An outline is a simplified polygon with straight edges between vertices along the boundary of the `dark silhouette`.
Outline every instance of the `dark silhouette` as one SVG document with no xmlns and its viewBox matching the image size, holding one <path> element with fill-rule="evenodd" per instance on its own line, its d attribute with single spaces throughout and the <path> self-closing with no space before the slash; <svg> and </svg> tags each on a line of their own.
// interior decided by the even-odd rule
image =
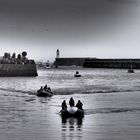
<svg viewBox="0 0 140 140">
<path fill-rule="evenodd" d="M 78 70 L 77 72 L 76 70 L 76 74 L 79 74 Z"/>
<path fill-rule="evenodd" d="M 8 58 L 8 53 L 6 51 L 4 54 L 4 58 Z"/>
<path fill-rule="evenodd" d="M 44 86 L 44 90 L 47 90 L 48 86 L 47 88 L 47 84 Z"/>
<path fill-rule="evenodd" d="M 76 105 L 77 108 L 80 109 L 84 109 L 82 107 L 83 105 L 81 101 L 79 99 Z"/>
<path fill-rule="evenodd" d="M 20 60 L 21 59 L 21 55 L 19 54 L 18 53 L 17 59 Z"/>
<path fill-rule="evenodd" d="M 11 54 L 9 52 L 8 54 L 8 59 L 12 58 L 11 57 Z"/>
<path fill-rule="evenodd" d="M 40 90 L 43 90 L 43 86 L 42 87 L 41 85 Z"/>
<path fill-rule="evenodd" d="M 27 56 L 27 52 L 25 51 L 22 52 L 22 57 L 26 57 Z"/>
<path fill-rule="evenodd" d="M 67 100 L 63 100 L 62 104 L 61 107 L 62 105 L 62 110 L 67 108 L 66 101 Z"/>
<path fill-rule="evenodd" d="M 16 57 L 16 53 L 13 53 L 12 55 L 9 53 L 5 52 L 3 58 L 4 59 L 0 59 L 0 64 L 35 64 L 34 60 L 28 60 L 28 58 L 26 58 L 27 54 L 27 53 L 28 52 L 24 51 L 23 50 L 22 55 L 20 54 L 17 55 L 17 57 Z"/>
<path fill-rule="evenodd" d="M 74 101 L 75 100 L 71 97 L 69 101 L 69 104 L 71 107 L 75 105 Z"/>
<path fill-rule="evenodd" d="M 49 91 L 51 91 L 51 88 L 49 87 L 46 89 Z"/>
<path fill-rule="evenodd" d="M 76 118 L 83 118 L 84 116 L 84 110 L 82 108 L 83 105 L 80 101 L 79 99 L 78 103 L 76 108 L 74 104 L 74 99 L 71 97 L 69 101 L 70 108 L 69 106 L 68 109 L 65 101 L 66 100 L 63 101 L 61 105 L 62 105 L 62 110 L 60 112 L 61 116 L 65 118 L 73 117 Z"/>
<path fill-rule="evenodd" d="M 15 60 L 16 56 L 16 53 L 13 53 L 12 55 L 12 59 L 13 57 Z"/>
<path fill-rule="evenodd" d="M 56 54 L 56 58 L 59 58 L 60 54 L 59 48 L 58 50 L 57 48 Z"/>
</svg>

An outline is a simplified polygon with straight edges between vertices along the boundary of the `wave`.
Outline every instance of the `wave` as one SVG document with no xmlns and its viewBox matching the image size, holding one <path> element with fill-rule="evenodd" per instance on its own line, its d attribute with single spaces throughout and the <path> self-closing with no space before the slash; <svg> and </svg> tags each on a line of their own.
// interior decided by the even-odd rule
<svg viewBox="0 0 140 140">
<path fill-rule="evenodd" d="M 132 92 L 139 91 L 140 91 L 140 89 L 134 89 L 136 90 L 132 89 L 130 89 L 124 90 L 126 89 L 119 90 L 115 90 L 111 89 L 113 90 L 105 90 L 91 91 L 83 92 L 83 94 L 89 94 L 102 93 L 107 93 L 120 92 L 131 92 L 134 91 Z"/>
<path fill-rule="evenodd" d="M 97 114 L 101 114 L 102 113 L 106 114 L 111 113 L 120 113 L 129 112 L 133 112 L 140 111 L 140 108 L 100 108 L 96 109 L 86 109 L 85 112 L 86 115 Z"/>
<path fill-rule="evenodd" d="M 101 89 L 97 90 L 92 90 L 94 89 L 88 90 L 74 88 L 72 89 L 68 88 L 64 88 L 62 89 L 56 89 L 52 90 L 55 96 L 56 95 L 65 95 L 80 94 L 95 94 L 106 93 L 121 92 L 131 92 L 140 91 L 140 89 L 114 89 L 102 90 L 104 89 L 100 90 Z M 12 92 L 17 92 L 31 95 L 35 95 L 36 94 L 36 90 L 21 90 L 10 88 L 0 88 L 0 90 Z"/>
<path fill-rule="evenodd" d="M 0 90 L 12 92 L 18 92 L 27 94 L 32 95 L 33 95 L 37 92 L 33 91 L 30 91 L 18 90 L 10 88 L 9 89 L 5 88 L 0 88 Z"/>
<path fill-rule="evenodd" d="M 118 90 L 113 90 L 115 89 L 109 90 L 100 90 L 96 91 L 98 90 L 93 91 L 87 90 L 89 91 L 77 90 L 69 90 L 71 89 L 67 90 L 68 89 L 64 90 L 65 89 L 61 90 L 56 90 L 54 91 L 54 95 L 65 95 L 80 94 L 95 94 L 106 93 L 110 93 L 117 92 L 115 93 L 119 92 L 117 93 L 122 92 L 131 92 L 140 91 L 140 89 L 130 89 L 124 90 L 126 89 Z"/>
</svg>

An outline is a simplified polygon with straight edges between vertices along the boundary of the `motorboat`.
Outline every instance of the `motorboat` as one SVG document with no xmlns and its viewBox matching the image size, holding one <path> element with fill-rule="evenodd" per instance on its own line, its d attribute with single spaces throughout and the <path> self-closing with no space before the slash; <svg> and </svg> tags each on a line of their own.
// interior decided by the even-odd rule
<svg viewBox="0 0 140 140">
<path fill-rule="evenodd" d="M 61 116 L 67 118 L 71 117 L 82 118 L 84 117 L 84 110 L 83 109 L 79 109 L 76 107 L 69 107 L 65 109 L 62 109 L 60 112 L 60 114 Z"/>
<path fill-rule="evenodd" d="M 130 61 L 131 65 L 130 63 L 130 69 L 128 69 L 128 73 L 134 73 L 134 71 L 131 60 Z"/>
<path fill-rule="evenodd" d="M 51 64 L 50 66 L 49 60 L 48 60 L 45 66 L 46 69 L 51 69 Z"/>
<path fill-rule="evenodd" d="M 128 73 L 134 73 L 134 69 L 128 69 Z"/>
<path fill-rule="evenodd" d="M 74 77 L 81 77 L 81 75 L 79 74 L 75 74 Z"/>
<path fill-rule="evenodd" d="M 51 69 L 51 66 L 45 66 L 45 69 Z"/>
<path fill-rule="evenodd" d="M 41 89 L 37 90 L 37 96 L 44 97 L 49 97 L 53 96 L 53 92 L 47 89 Z"/>
<path fill-rule="evenodd" d="M 75 77 L 81 77 L 81 76 L 77 70 L 74 76 Z"/>
</svg>

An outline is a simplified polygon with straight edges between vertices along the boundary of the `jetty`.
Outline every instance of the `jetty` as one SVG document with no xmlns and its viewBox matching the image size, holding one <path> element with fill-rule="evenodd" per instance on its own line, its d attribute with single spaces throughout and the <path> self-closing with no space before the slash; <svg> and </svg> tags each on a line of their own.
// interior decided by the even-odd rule
<svg viewBox="0 0 140 140">
<path fill-rule="evenodd" d="M 18 54 L 17 56 L 17 58 L 15 53 L 12 54 L 12 57 L 10 53 L 4 53 L 4 56 L 1 56 L 0 59 L 0 77 L 8 77 L 23 76 L 38 76 L 36 66 L 35 61 L 31 59 L 29 59 L 25 56 L 27 56 L 27 52 L 23 51 L 25 52 L 22 52 L 22 54 Z"/>
<path fill-rule="evenodd" d="M 54 64 L 54 65 L 58 67 L 61 66 L 81 66 L 85 68 L 114 68 L 125 69 L 129 69 L 133 64 L 133 68 L 136 69 L 140 69 L 140 59 L 134 59 L 130 58 L 126 59 L 107 59 L 91 58 L 56 58 Z"/>
</svg>

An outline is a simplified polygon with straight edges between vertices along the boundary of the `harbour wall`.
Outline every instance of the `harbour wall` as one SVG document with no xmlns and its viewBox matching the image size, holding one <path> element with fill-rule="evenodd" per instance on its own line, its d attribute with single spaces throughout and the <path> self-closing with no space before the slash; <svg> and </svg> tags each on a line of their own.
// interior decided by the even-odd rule
<svg viewBox="0 0 140 140">
<path fill-rule="evenodd" d="M 122 68 L 127 69 L 131 67 L 131 66 L 135 69 L 140 69 L 140 59 L 128 59 L 130 58 L 126 59 L 106 59 L 90 58 L 56 58 L 54 64 L 56 66 L 71 66 L 73 65 L 78 66 L 82 66 L 86 68 Z"/>
<path fill-rule="evenodd" d="M 71 65 L 79 66 L 83 66 L 84 62 L 86 58 L 56 58 L 54 64 L 56 66 L 73 66 Z"/>
<path fill-rule="evenodd" d="M 128 69 L 132 67 L 132 68 L 136 69 L 140 69 L 140 59 L 85 59 L 84 64 L 83 62 L 83 67 L 90 68 L 121 68 Z"/>
<path fill-rule="evenodd" d="M 38 74 L 37 75 L 36 65 L 34 64 L 0 64 L 0 77 L 9 76 L 9 77 L 16 76 L 37 76 Z"/>
</svg>

